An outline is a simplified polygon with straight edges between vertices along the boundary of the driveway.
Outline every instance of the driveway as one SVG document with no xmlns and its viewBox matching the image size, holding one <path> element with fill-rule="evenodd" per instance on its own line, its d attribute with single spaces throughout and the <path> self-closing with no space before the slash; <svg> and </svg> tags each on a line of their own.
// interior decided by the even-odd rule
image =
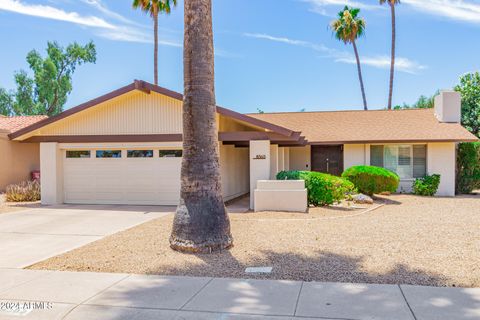
<svg viewBox="0 0 480 320">
<path fill-rule="evenodd" d="M 61 205 L 29 209 L 19 212 L 0 214 L 0 268 L 23 268 L 48 258 L 74 249 L 107 236 L 168 214 L 174 212 L 175 207 L 141 206 L 91 205 Z"/>
</svg>

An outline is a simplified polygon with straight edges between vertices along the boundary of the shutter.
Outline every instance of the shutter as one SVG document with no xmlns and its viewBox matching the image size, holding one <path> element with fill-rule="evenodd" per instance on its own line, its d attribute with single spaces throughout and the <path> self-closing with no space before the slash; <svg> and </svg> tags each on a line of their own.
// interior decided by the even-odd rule
<svg viewBox="0 0 480 320">
<path fill-rule="evenodd" d="M 420 178 L 425 176 L 426 174 L 426 145 L 414 145 L 413 148 L 413 174 L 414 178 Z"/>
<path fill-rule="evenodd" d="M 384 146 L 382 145 L 371 145 L 370 150 L 370 163 L 372 166 L 383 167 L 384 165 L 384 157 L 383 159 L 384 151 Z"/>
</svg>

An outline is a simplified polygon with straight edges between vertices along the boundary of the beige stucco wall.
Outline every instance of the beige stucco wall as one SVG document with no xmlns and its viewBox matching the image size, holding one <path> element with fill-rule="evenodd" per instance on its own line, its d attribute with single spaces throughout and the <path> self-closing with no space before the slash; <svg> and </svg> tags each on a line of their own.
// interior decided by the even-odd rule
<svg viewBox="0 0 480 320">
<path fill-rule="evenodd" d="M 456 147 L 455 143 L 429 143 L 427 146 L 427 170 L 428 174 L 441 174 L 441 180 L 437 194 L 439 196 L 455 196 L 455 183 L 456 161 Z"/>
<path fill-rule="evenodd" d="M 437 194 L 439 196 L 454 196 L 455 192 L 456 149 L 455 143 L 427 143 L 427 174 L 441 174 L 441 182 Z M 349 166 L 357 165 L 370 164 L 370 144 L 359 144 L 357 145 L 344 145 L 344 164 L 346 170 Z M 398 192 L 411 192 L 414 179 L 406 179 L 400 181 Z"/>
<path fill-rule="evenodd" d="M 48 143 L 40 143 L 40 157 L 41 161 L 40 165 L 41 175 L 41 203 L 45 205 L 53 205 L 63 203 L 63 160 L 62 153 L 57 143 L 53 142 Z"/>
<path fill-rule="evenodd" d="M 289 169 L 292 170 L 311 170 L 311 158 L 310 153 L 311 149 L 310 145 L 308 145 L 304 147 L 291 147 L 289 153 Z"/>
<path fill-rule="evenodd" d="M 224 201 L 227 201 L 248 193 L 250 188 L 249 183 L 249 152 L 248 148 L 235 148 L 235 146 L 229 145 L 220 145 L 220 164 L 222 184 L 222 189 Z"/>
<path fill-rule="evenodd" d="M 344 146 L 344 170 L 356 165 L 364 165 L 370 161 L 367 162 L 366 155 L 366 145 L 364 144 L 347 144 L 345 145 Z"/>
<path fill-rule="evenodd" d="M 20 182 L 25 180 L 29 180 L 31 171 L 40 169 L 39 143 L 22 143 L 8 140 L 7 133 L 0 133 L 0 191 L 4 191 L 7 185 Z"/>
<path fill-rule="evenodd" d="M 266 140 L 251 140 L 249 143 L 249 151 L 250 173 L 250 208 L 253 209 L 254 207 L 254 190 L 256 189 L 257 181 L 260 180 L 270 180 L 270 166 L 271 162 L 270 155 L 270 141 Z"/>
</svg>

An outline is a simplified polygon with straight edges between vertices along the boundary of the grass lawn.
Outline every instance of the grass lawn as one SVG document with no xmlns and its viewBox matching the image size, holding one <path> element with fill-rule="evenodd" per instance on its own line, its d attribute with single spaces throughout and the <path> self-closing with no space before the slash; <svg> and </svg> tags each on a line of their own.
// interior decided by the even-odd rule
<svg viewBox="0 0 480 320">
<path fill-rule="evenodd" d="M 386 198 L 386 205 L 363 214 L 359 211 L 345 211 L 333 208 L 311 208 L 309 215 L 292 213 L 262 213 L 230 214 L 235 246 L 231 250 L 207 255 L 182 254 L 171 250 L 168 241 L 173 215 L 158 219 L 108 237 L 75 250 L 34 265 L 31 269 L 42 269 L 203 276 L 352 282 L 371 283 L 410 284 L 442 286 L 480 287 L 480 196 L 465 196 L 453 198 L 426 198 L 407 195 L 394 195 Z M 244 269 L 250 266 L 273 266 L 272 274 L 257 275 L 245 274 Z"/>
</svg>

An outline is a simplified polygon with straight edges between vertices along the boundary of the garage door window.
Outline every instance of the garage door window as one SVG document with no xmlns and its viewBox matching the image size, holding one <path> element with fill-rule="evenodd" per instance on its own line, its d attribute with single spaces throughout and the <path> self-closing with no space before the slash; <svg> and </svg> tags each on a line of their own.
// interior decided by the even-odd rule
<svg viewBox="0 0 480 320">
<path fill-rule="evenodd" d="M 90 151 L 83 151 L 70 150 L 66 151 L 66 158 L 90 158 Z"/>
<path fill-rule="evenodd" d="M 97 150 L 96 153 L 96 158 L 121 158 L 121 150 Z"/>
<path fill-rule="evenodd" d="M 161 158 L 168 157 L 182 157 L 182 150 L 161 150 L 159 151 L 159 155 Z"/>
<path fill-rule="evenodd" d="M 127 153 L 127 157 L 130 158 L 152 158 L 153 156 L 153 150 L 128 150 Z"/>
</svg>

